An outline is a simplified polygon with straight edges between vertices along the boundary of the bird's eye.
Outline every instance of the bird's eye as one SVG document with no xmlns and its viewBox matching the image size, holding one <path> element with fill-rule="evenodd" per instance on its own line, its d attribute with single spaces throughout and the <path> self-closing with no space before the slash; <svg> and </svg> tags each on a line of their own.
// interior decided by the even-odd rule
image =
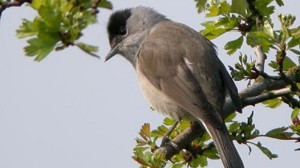
<svg viewBox="0 0 300 168">
<path fill-rule="evenodd" d="M 125 26 L 121 26 L 119 30 L 119 34 L 122 35 L 126 35 L 127 31 Z"/>
</svg>

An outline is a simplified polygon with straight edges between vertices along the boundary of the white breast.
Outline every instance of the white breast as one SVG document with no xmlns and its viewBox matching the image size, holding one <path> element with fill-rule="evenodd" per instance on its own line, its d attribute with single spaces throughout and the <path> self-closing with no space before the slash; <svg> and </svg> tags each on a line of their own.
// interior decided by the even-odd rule
<svg viewBox="0 0 300 168">
<path fill-rule="evenodd" d="M 150 104 L 154 109 L 154 110 L 164 114 L 170 116 L 175 119 L 188 119 L 193 118 L 189 115 L 190 114 L 176 104 L 177 103 L 167 96 L 160 90 L 150 83 L 150 82 L 145 76 L 139 69 L 137 66 L 137 74 L 140 86 L 142 90 L 144 96 L 148 101 Z"/>
</svg>

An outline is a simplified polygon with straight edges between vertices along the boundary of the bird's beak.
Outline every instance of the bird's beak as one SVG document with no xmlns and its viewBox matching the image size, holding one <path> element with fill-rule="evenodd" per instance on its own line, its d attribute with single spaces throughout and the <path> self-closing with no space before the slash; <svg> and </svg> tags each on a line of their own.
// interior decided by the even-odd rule
<svg viewBox="0 0 300 168">
<path fill-rule="evenodd" d="M 105 58 L 105 63 L 107 61 L 117 54 L 118 54 L 119 50 L 119 44 L 115 45 L 107 55 Z"/>
</svg>

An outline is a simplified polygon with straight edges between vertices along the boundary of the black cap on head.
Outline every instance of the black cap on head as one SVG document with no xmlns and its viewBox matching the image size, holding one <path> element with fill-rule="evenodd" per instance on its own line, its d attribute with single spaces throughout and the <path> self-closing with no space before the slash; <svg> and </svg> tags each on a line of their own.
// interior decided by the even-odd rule
<svg viewBox="0 0 300 168">
<path fill-rule="evenodd" d="M 126 23 L 127 19 L 131 16 L 131 9 L 126 9 L 118 11 L 117 11 L 111 15 L 111 16 L 108 23 L 107 29 L 109 36 L 109 38 L 110 44 L 114 38 L 119 35 L 123 35 L 126 34 Z"/>
</svg>

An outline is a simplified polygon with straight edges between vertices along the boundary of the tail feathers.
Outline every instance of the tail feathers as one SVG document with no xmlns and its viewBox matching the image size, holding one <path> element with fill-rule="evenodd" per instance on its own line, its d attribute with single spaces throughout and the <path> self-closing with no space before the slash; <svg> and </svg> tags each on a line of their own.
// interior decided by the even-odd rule
<svg viewBox="0 0 300 168">
<path fill-rule="evenodd" d="M 228 131 L 225 125 L 224 126 L 223 128 L 217 129 L 216 128 L 212 126 L 207 124 L 206 127 L 211 136 L 218 151 L 225 168 L 244 168 L 243 162 L 242 161 L 231 139 L 230 138 Z"/>
</svg>

